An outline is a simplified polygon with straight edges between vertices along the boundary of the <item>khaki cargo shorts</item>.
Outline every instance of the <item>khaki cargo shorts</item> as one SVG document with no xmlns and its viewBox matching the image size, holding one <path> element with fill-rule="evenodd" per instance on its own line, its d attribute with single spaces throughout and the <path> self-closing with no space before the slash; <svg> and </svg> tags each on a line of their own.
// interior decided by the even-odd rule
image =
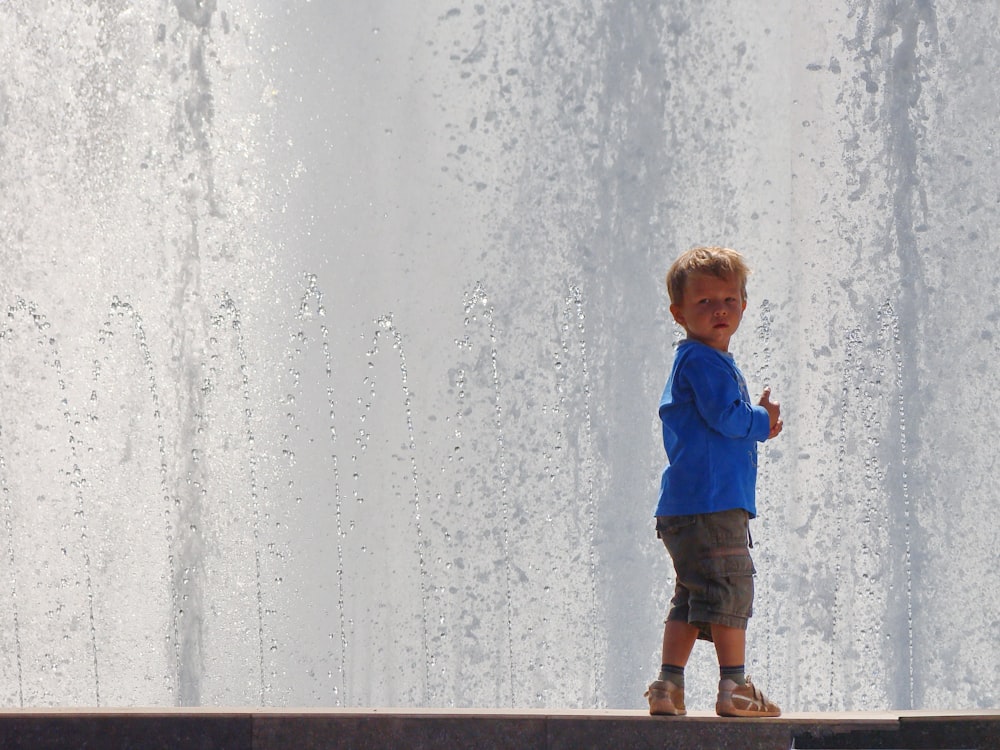
<svg viewBox="0 0 1000 750">
<path fill-rule="evenodd" d="M 683 621 L 700 627 L 699 638 L 711 641 L 711 624 L 717 624 L 745 630 L 752 611 L 755 569 L 749 551 L 749 514 L 741 508 L 713 513 L 679 516 L 656 516 L 656 530 L 672 559 L 676 576 L 675 590 L 667 616 L 668 621 Z"/>
</svg>

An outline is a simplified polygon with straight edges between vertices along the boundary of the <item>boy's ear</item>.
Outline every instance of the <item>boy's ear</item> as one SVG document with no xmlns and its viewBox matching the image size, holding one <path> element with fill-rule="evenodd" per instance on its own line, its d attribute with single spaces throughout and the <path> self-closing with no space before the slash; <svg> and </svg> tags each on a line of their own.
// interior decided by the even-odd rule
<svg viewBox="0 0 1000 750">
<path fill-rule="evenodd" d="M 677 304 L 671 304 L 669 308 L 672 315 L 676 323 L 683 327 L 685 325 L 683 316 L 681 306 Z"/>
</svg>

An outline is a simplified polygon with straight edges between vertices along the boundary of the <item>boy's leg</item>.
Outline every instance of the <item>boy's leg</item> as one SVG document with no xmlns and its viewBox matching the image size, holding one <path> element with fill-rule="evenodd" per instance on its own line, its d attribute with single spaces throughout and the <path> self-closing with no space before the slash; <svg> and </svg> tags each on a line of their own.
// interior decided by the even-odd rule
<svg viewBox="0 0 1000 750">
<path fill-rule="evenodd" d="M 650 684 L 645 696 L 648 697 L 650 714 L 681 716 L 686 714 L 684 700 L 683 669 L 686 665 L 699 632 L 699 628 L 684 621 L 667 619 L 664 628 L 662 655 L 662 670 L 657 680 Z"/>
<path fill-rule="evenodd" d="M 711 629 L 720 667 L 720 680 L 716 708 L 717 715 L 726 716 L 749 717 L 773 717 L 780 716 L 780 708 L 766 697 L 744 674 L 743 669 L 745 663 L 746 641 L 746 630 L 712 623 Z"/>
<path fill-rule="evenodd" d="M 711 630 L 720 668 L 741 666 L 745 665 L 746 639 L 746 631 L 743 629 L 712 623 Z"/>
<path fill-rule="evenodd" d="M 665 624 L 663 638 L 661 664 L 667 664 L 685 668 L 699 633 L 699 628 L 686 622 L 678 620 L 668 620 Z"/>
<path fill-rule="evenodd" d="M 687 622 L 689 592 L 683 582 L 686 577 L 686 569 L 683 564 L 690 556 L 682 553 L 681 543 L 695 523 L 692 517 L 657 517 L 656 522 L 657 537 L 664 543 L 674 565 L 676 580 L 670 608 L 664 627 L 661 657 L 661 668 L 657 679 L 652 682 L 645 694 L 649 701 L 649 712 L 654 715 L 685 715 L 683 672 L 699 633 L 699 628 Z M 679 559 L 683 565 L 678 568 Z"/>
</svg>

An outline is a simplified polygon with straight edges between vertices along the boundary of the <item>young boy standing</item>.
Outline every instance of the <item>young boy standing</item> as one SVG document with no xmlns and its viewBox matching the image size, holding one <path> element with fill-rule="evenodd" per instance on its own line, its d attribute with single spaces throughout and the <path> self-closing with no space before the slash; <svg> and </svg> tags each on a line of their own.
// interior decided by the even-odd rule
<svg viewBox="0 0 1000 750">
<path fill-rule="evenodd" d="M 745 380 L 728 351 L 730 340 L 739 327 L 746 305 L 746 279 L 750 272 L 741 254 L 728 248 L 698 247 L 685 252 L 671 265 L 666 278 L 672 316 L 688 336 L 679 343 L 659 407 L 664 445 L 670 463 L 662 474 L 660 495 L 655 512 L 657 534 L 671 555 L 677 580 L 664 628 L 661 672 L 646 692 L 651 715 L 684 715 L 684 669 L 697 638 L 713 641 L 721 672 L 715 712 L 720 716 L 775 717 L 781 712 L 744 674 L 747 622 L 752 613 L 754 567 L 749 552 L 749 519 L 756 515 L 755 494 L 757 444 L 780 434 L 782 427 L 779 404 L 771 401 L 768 387 L 756 404 L 751 403 Z"/>
</svg>

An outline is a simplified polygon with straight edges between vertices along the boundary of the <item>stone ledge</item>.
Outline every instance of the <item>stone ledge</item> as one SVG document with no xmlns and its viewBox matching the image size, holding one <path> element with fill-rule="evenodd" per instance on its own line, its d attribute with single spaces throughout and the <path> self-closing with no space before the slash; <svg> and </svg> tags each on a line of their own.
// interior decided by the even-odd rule
<svg viewBox="0 0 1000 750">
<path fill-rule="evenodd" d="M 581 710 L 286 709 L 50 709 L 0 710 L 0 746 L 5 750 L 55 750 L 83 748 L 90 750 L 291 750 L 348 750 L 457 748 L 531 750 L 583 750 L 587 748 L 670 748 L 674 750 L 721 750 L 774 749 L 827 750 L 858 748 L 896 748 L 908 750 L 992 750 L 1000 747 L 1000 711 L 813 713 L 788 714 L 776 719 L 722 719 L 707 712 L 677 718 L 651 717 L 640 711 Z"/>
</svg>

